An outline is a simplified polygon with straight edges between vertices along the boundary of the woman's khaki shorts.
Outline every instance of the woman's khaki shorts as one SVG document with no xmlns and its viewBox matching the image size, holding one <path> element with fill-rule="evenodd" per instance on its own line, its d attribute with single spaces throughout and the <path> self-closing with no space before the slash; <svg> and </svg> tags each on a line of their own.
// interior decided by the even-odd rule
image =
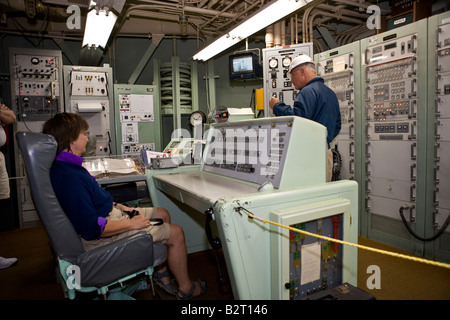
<svg viewBox="0 0 450 320">
<path fill-rule="evenodd" d="M 170 233 L 170 227 L 168 223 L 164 223 L 160 225 L 150 226 L 144 229 L 138 230 L 133 230 L 109 237 L 101 238 L 97 240 L 88 240 L 81 239 L 85 250 L 90 250 L 107 244 L 120 239 L 138 232 L 144 230 L 151 234 L 154 242 L 160 242 L 165 243 L 169 239 Z M 106 217 L 108 220 L 117 221 L 130 219 L 128 215 L 114 206 L 110 214 Z M 135 208 L 147 218 L 157 218 L 157 208 L 149 207 Z"/>
</svg>

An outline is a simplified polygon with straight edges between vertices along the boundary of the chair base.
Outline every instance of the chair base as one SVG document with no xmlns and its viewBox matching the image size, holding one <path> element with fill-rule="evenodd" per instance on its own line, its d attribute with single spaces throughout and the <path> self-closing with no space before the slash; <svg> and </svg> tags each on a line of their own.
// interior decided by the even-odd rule
<svg viewBox="0 0 450 320">
<path fill-rule="evenodd" d="M 154 271 L 154 267 L 149 267 L 145 269 L 129 275 L 111 283 L 100 287 L 90 286 L 86 286 L 84 287 L 79 284 L 79 271 L 76 266 L 69 262 L 58 258 L 59 269 L 58 276 L 63 289 L 65 298 L 72 300 L 76 298 L 77 293 L 89 293 L 96 292 L 98 296 L 102 297 L 105 300 L 109 298 L 108 293 L 111 297 L 111 299 L 132 299 L 130 295 L 141 285 L 135 281 L 135 283 L 130 285 L 131 281 L 143 276 L 150 281 L 153 295 L 155 295 L 155 293 L 152 276 Z"/>
</svg>

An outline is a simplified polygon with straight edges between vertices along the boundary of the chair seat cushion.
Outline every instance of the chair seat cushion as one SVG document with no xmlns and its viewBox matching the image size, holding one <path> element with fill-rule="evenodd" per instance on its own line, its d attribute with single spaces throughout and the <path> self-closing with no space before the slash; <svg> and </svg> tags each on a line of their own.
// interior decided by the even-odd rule
<svg viewBox="0 0 450 320">
<path fill-rule="evenodd" d="M 80 268 L 80 281 L 82 286 L 95 286 L 97 287 L 106 285 L 128 275 L 144 270 L 150 266 L 154 265 L 154 246 L 151 235 L 145 232 L 140 232 L 105 245 L 85 252 L 79 256 L 75 264 Z"/>
</svg>

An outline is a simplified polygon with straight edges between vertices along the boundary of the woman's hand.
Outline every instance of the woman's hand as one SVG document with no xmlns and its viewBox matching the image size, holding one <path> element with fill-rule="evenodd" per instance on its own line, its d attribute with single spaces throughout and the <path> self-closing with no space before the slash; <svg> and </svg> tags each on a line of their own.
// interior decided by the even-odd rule
<svg viewBox="0 0 450 320">
<path fill-rule="evenodd" d="M 132 229 L 137 230 L 145 228 L 149 226 L 150 226 L 150 220 L 140 213 L 137 215 L 136 215 L 132 218 L 130 220 L 132 228 Z"/>
<path fill-rule="evenodd" d="M 131 211 L 132 209 L 126 206 L 119 203 L 115 203 L 115 202 L 112 204 L 120 210 L 123 211 Z"/>
</svg>

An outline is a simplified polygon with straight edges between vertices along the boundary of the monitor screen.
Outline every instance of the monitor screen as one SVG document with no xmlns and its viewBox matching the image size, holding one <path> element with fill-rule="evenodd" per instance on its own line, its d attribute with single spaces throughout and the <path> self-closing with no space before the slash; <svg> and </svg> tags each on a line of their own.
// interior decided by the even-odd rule
<svg viewBox="0 0 450 320">
<path fill-rule="evenodd" d="M 244 56 L 234 57 L 232 61 L 232 72 L 234 73 L 249 72 L 253 71 L 253 59 L 251 55 L 246 55 Z"/>
</svg>

